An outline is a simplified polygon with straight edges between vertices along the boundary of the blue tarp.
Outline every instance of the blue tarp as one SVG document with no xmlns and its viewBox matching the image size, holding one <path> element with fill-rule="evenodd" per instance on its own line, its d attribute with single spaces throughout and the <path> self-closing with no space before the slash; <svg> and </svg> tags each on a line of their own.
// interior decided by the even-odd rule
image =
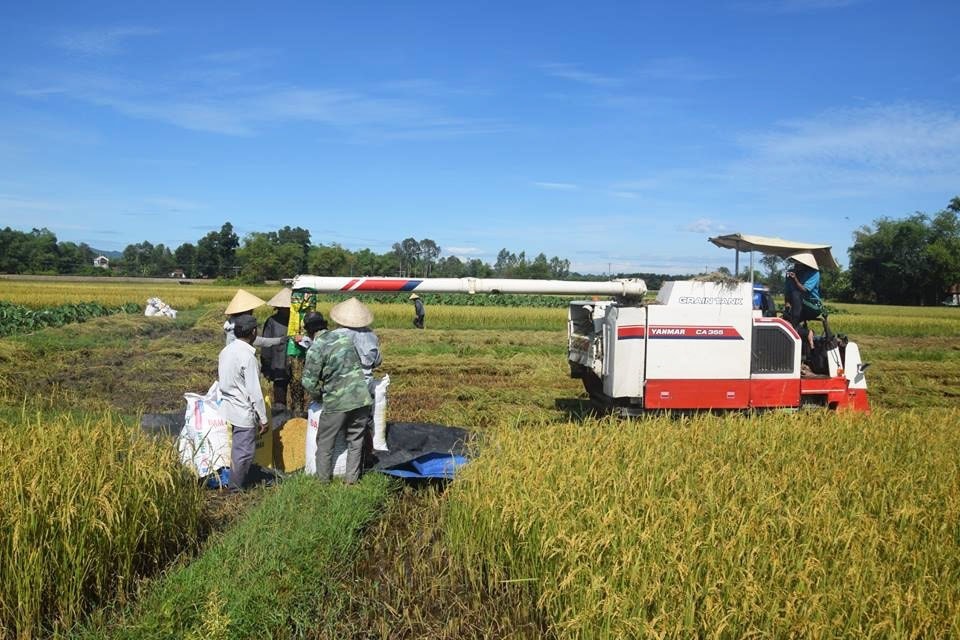
<svg viewBox="0 0 960 640">
<path fill-rule="evenodd" d="M 453 479 L 457 469 L 467 463 L 467 458 L 463 456 L 438 453 L 429 453 L 394 467 L 378 469 L 382 473 L 404 478 L 424 478 Z"/>
<path fill-rule="evenodd" d="M 388 423 L 387 442 L 390 452 L 375 452 L 376 461 L 372 469 L 392 476 L 413 479 L 419 478 L 452 479 L 458 468 L 468 462 L 466 442 L 471 435 L 465 429 L 444 425 L 424 423 Z"/>
</svg>

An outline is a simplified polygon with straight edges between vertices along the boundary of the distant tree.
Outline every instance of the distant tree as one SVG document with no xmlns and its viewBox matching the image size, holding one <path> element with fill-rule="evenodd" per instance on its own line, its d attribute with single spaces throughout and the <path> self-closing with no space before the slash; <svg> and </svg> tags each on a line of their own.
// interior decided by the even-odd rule
<svg viewBox="0 0 960 640">
<path fill-rule="evenodd" d="M 569 276 L 570 270 L 570 262 L 568 259 L 564 259 L 554 256 L 549 260 L 550 272 L 550 279 L 563 279 Z"/>
<path fill-rule="evenodd" d="M 197 250 L 196 246 L 190 243 L 183 243 L 174 250 L 174 255 L 176 266 L 183 270 L 185 275 L 190 278 L 197 276 Z"/>
<path fill-rule="evenodd" d="M 428 277 L 431 275 L 432 268 L 434 263 L 441 253 L 441 248 L 431 239 L 427 238 L 419 241 L 419 259 L 421 270 L 421 275 Z"/>
<path fill-rule="evenodd" d="M 449 256 L 440 259 L 435 266 L 433 273 L 436 277 L 446 277 L 457 278 L 464 277 L 466 267 L 462 261 L 456 256 Z"/>
<path fill-rule="evenodd" d="M 58 242 L 57 247 L 58 261 L 57 268 L 57 272 L 61 274 L 74 274 L 82 272 L 88 266 L 92 266 L 92 261 L 94 257 L 92 250 L 85 244 L 78 245 L 72 242 Z"/>
<path fill-rule="evenodd" d="M 234 277 L 235 253 L 239 245 L 239 239 L 233 230 L 231 222 L 225 222 L 219 231 L 211 231 L 197 242 L 197 268 L 200 274 L 209 277 Z"/>
<path fill-rule="evenodd" d="M 528 266 L 526 276 L 533 279 L 548 279 L 550 275 L 550 266 L 547 258 L 545 254 L 541 252 L 533 260 Z"/>
<path fill-rule="evenodd" d="M 300 259 L 298 263 L 289 270 L 289 274 L 294 275 L 306 272 L 307 264 L 307 258 L 311 245 L 311 235 L 309 231 L 300 227 L 293 227 L 285 226 L 276 232 L 277 242 L 279 246 L 292 245 L 298 247 Z M 292 257 L 292 253 L 287 257 Z"/>
<path fill-rule="evenodd" d="M 349 276 L 353 263 L 352 254 L 337 243 L 329 245 L 319 245 L 311 248 L 308 259 L 308 269 L 311 274 L 322 276 Z"/>
<path fill-rule="evenodd" d="M 364 248 L 354 254 L 356 275 L 365 276 L 382 275 L 379 273 L 381 266 L 381 257 L 369 249 Z"/>
<path fill-rule="evenodd" d="M 236 252 L 236 261 L 241 266 L 240 275 L 245 282 L 262 282 L 268 279 L 274 279 L 278 277 L 279 267 L 277 244 L 275 235 L 254 232 L 245 237 L 243 247 Z"/>
<path fill-rule="evenodd" d="M 856 299 L 887 304 L 938 304 L 947 288 L 960 281 L 960 200 L 954 197 L 945 209 L 932 218 L 919 212 L 903 219 L 880 218 L 870 226 L 861 227 L 854 235 L 855 241 L 850 250 L 850 280 Z"/>
<path fill-rule="evenodd" d="M 466 263 L 464 277 L 476 277 L 483 278 L 492 277 L 494 274 L 494 269 L 488 264 L 477 258 L 475 258 L 470 260 Z"/>
<path fill-rule="evenodd" d="M 759 261 L 763 269 L 763 273 L 762 282 L 769 287 L 771 294 L 778 295 L 784 292 L 785 279 L 784 270 L 785 260 L 777 256 L 768 254 L 762 256 Z"/>
<path fill-rule="evenodd" d="M 41 274 L 39 273 L 56 274 L 59 262 L 59 257 L 56 237 L 52 232 L 45 228 L 38 229 L 34 228 L 27 236 L 27 264 L 28 270 L 23 272 Z"/>
<path fill-rule="evenodd" d="M 230 222 L 225 222 L 222 226 L 217 238 L 219 251 L 221 275 L 231 275 L 235 264 L 235 253 L 240 244 L 239 238 L 235 232 Z"/>
</svg>

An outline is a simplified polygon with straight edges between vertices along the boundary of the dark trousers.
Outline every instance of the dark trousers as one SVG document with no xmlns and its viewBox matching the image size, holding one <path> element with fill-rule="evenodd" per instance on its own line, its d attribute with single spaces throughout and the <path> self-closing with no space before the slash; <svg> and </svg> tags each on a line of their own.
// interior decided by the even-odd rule
<svg viewBox="0 0 960 640">
<path fill-rule="evenodd" d="M 363 445 L 368 423 L 368 418 L 371 412 L 371 406 L 364 406 L 347 412 L 323 413 L 319 416 L 317 424 L 316 473 L 317 478 L 324 482 L 328 482 L 332 479 L 333 461 L 333 452 L 337 435 L 342 431 L 346 431 L 347 455 L 344 483 L 353 484 L 359 480 L 361 470 Z"/>
<path fill-rule="evenodd" d="M 279 405 L 286 409 L 287 403 L 287 395 L 289 383 L 289 379 L 273 380 L 273 395 L 272 399 L 273 405 L 273 409 L 276 411 Z"/>
<path fill-rule="evenodd" d="M 424 329 L 424 317 L 422 316 L 418 316 L 414 318 L 413 323 L 415 327 L 420 329 Z"/>
<path fill-rule="evenodd" d="M 244 427 L 232 426 L 231 468 L 230 473 L 230 485 L 238 489 L 243 489 L 254 457 L 258 429 L 254 427 Z"/>
<path fill-rule="evenodd" d="M 796 327 L 803 321 L 815 319 L 820 315 L 820 312 L 803 304 L 804 297 L 802 292 L 798 290 L 792 290 L 787 301 L 790 305 L 788 320 Z"/>
</svg>

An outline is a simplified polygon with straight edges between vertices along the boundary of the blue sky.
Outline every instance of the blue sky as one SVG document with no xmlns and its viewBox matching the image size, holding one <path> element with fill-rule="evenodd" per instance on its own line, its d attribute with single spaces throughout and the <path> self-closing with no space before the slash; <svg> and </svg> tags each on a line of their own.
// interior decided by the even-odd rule
<svg viewBox="0 0 960 640">
<path fill-rule="evenodd" d="M 0 226 L 50 228 L 58 237 L 113 251 L 144 239 L 176 248 L 231 220 L 240 235 L 289 225 L 309 228 L 314 242 L 385 251 L 404 237 L 432 238 L 446 254 L 493 261 L 500 248 L 566 257 L 578 272 L 639 271 L 682 273 L 734 262 L 732 253 L 707 244 L 709 234 L 743 232 L 831 244 L 844 266 L 853 230 L 879 217 L 938 211 L 960 192 L 960 57 L 955 50 L 960 1 L 726 0 L 699 2 L 144 2 L 6 2 L 0 13 Z"/>
</svg>

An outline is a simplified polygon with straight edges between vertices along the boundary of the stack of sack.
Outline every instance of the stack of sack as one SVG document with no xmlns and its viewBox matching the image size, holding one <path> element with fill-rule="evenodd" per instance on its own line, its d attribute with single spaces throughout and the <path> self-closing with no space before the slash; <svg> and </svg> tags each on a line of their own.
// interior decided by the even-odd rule
<svg viewBox="0 0 960 640">
<path fill-rule="evenodd" d="M 157 297 L 152 297 L 147 300 L 144 315 L 149 317 L 161 315 L 172 318 L 176 318 L 177 312 L 159 298 Z"/>
</svg>

